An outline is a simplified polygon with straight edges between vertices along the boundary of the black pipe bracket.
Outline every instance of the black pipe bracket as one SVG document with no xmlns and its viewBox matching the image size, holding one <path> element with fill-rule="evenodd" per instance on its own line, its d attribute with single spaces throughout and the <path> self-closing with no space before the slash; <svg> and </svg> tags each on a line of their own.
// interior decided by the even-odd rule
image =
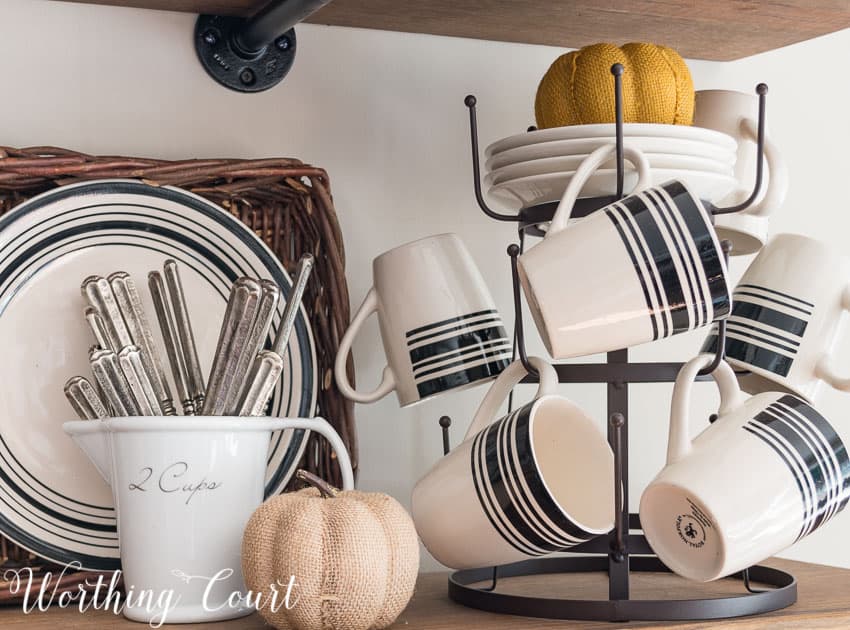
<svg viewBox="0 0 850 630">
<path fill-rule="evenodd" d="M 246 18 L 226 16 L 200 15 L 195 26 L 195 45 L 199 60 L 211 77 L 225 87 L 240 92 L 254 93 L 264 91 L 280 83 L 292 67 L 296 50 L 296 41 L 295 30 L 291 28 L 271 42 L 254 51 L 248 50 L 239 44 L 238 35 L 246 24 Z"/>
<path fill-rule="evenodd" d="M 199 16 L 195 29 L 195 46 L 200 61 L 209 74 L 219 83 L 235 91 L 253 93 L 267 90 L 282 81 L 292 67 L 296 50 L 296 40 L 294 27 L 332 0 L 273 0 L 249 18 L 203 15 Z"/>
</svg>

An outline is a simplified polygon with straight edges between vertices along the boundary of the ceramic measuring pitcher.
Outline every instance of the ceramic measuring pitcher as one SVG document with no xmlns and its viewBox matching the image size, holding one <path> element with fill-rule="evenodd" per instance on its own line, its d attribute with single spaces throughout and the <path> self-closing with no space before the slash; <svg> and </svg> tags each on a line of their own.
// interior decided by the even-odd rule
<svg viewBox="0 0 850 630">
<path fill-rule="evenodd" d="M 329 441 L 337 455 L 345 489 L 353 489 L 353 475 L 347 450 L 335 430 L 322 418 L 172 417 L 124 417 L 98 421 L 93 420 L 66 422 L 62 427 L 88 456 L 111 487 L 116 508 L 121 558 L 125 587 L 136 596 L 126 598 L 123 613 L 128 619 L 155 624 L 209 622 L 244 616 L 254 611 L 243 599 L 247 590 L 242 577 L 240 554 L 243 530 L 251 514 L 263 502 L 267 455 L 272 431 L 302 428 L 320 433 Z"/>
</svg>

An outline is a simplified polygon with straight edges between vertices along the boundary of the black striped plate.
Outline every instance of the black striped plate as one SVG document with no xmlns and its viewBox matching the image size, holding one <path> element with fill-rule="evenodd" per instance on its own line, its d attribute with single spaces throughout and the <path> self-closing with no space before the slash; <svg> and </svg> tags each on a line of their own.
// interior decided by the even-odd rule
<svg viewBox="0 0 850 630">
<path fill-rule="evenodd" d="M 153 187 L 134 181 L 113 180 L 75 185 L 54 190 L 34 198 L 0 219 L 0 340 L 5 356 L 0 371 L 0 533 L 42 557 L 59 562 L 79 561 L 85 569 L 108 570 L 119 567 L 115 514 L 110 490 L 89 461 L 62 430 L 62 422 L 76 418 L 63 393 L 63 385 L 70 376 L 89 373 L 86 354 L 93 340 L 84 320 L 80 283 L 85 276 L 125 269 L 144 290 L 148 270 L 160 268 L 169 256 L 180 264 L 202 364 L 209 370 L 230 285 L 240 275 L 272 279 L 288 294 L 290 280 L 279 261 L 255 235 L 227 212 L 199 197 L 177 189 Z M 303 310 L 297 320 L 281 383 L 273 396 L 272 416 L 310 416 L 314 414 L 318 383 L 314 340 Z M 280 492 L 305 448 L 307 436 L 301 431 L 275 434 L 269 447 L 266 496 Z M 146 290 L 140 291 L 147 311 L 153 322 L 153 308 Z"/>
</svg>

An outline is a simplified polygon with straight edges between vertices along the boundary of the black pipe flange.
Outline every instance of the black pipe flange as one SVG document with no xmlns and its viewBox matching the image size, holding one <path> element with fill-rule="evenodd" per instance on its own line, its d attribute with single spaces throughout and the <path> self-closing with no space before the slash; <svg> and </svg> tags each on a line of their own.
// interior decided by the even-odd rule
<svg viewBox="0 0 850 630">
<path fill-rule="evenodd" d="M 257 51 L 251 51 L 240 45 L 237 36 L 244 26 L 247 20 L 243 18 L 226 16 L 200 15 L 195 26 L 195 46 L 199 59 L 209 75 L 219 83 L 230 89 L 240 92 L 254 93 L 264 91 L 280 83 L 292 67 L 296 50 L 296 39 L 294 27 Z"/>
</svg>

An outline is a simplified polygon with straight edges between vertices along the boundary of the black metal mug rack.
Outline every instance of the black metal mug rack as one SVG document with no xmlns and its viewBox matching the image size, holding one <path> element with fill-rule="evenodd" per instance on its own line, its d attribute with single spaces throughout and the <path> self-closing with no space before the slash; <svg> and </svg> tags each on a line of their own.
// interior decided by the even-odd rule
<svg viewBox="0 0 850 630">
<path fill-rule="evenodd" d="M 448 587 L 450 599 L 467 606 L 497 613 L 563 619 L 620 621 L 639 620 L 701 620 L 736 617 L 765 613 L 792 605 L 797 599 L 796 579 L 786 572 L 762 566 L 754 566 L 732 577 L 743 581 L 742 594 L 724 597 L 675 600 L 630 599 L 630 572 L 669 572 L 668 568 L 654 555 L 644 536 L 629 531 L 640 530 L 639 515 L 629 512 L 628 484 L 629 384 L 674 382 L 682 363 L 630 363 L 627 349 L 607 353 L 607 363 L 563 364 L 555 366 L 561 383 L 607 383 L 608 439 L 615 456 L 615 528 L 607 537 L 600 537 L 565 551 L 587 556 L 534 558 L 507 565 L 458 571 L 450 575 Z M 511 263 L 515 317 L 514 356 L 518 355 L 529 374 L 523 382 L 536 383 L 537 375 L 527 358 L 522 318 L 521 293 L 516 264 L 517 257 L 523 250 L 526 236 L 544 236 L 543 224 L 552 219 L 558 203 L 545 204 L 521 210 L 518 214 L 504 214 L 490 209 L 484 199 L 481 187 L 475 97 L 471 95 L 464 100 L 469 110 L 475 195 L 480 208 L 491 219 L 518 223 L 519 243 L 508 248 Z M 607 572 L 609 580 L 608 599 L 584 600 L 518 595 L 496 590 L 500 579 L 526 575 Z M 615 92 L 616 125 L 615 130 L 617 177 L 616 196 L 580 199 L 571 216 L 580 218 L 623 197 L 624 165 L 623 146 L 622 65 L 616 64 L 611 68 Z M 756 179 L 751 196 L 744 203 L 730 207 L 718 207 L 706 202 L 707 209 L 714 215 L 746 210 L 758 197 L 762 186 L 766 85 L 760 84 L 756 89 L 759 99 Z M 707 380 L 724 358 L 726 331 L 725 321 L 720 321 L 718 351 L 712 362 L 700 374 L 700 380 Z M 448 452 L 450 418 L 441 417 L 444 452 Z M 727 261 L 732 244 L 725 240 L 722 245 Z M 751 582 L 757 582 L 772 588 L 755 589 Z M 475 586 L 488 581 L 488 587 Z"/>
</svg>

